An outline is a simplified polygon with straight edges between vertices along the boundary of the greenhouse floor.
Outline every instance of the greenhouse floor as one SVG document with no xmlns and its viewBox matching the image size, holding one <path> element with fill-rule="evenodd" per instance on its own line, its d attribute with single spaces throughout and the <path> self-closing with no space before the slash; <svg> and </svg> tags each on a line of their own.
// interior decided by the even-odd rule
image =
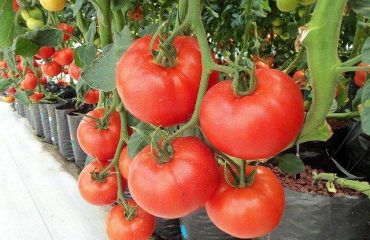
<svg viewBox="0 0 370 240">
<path fill-rule="evenodd" d="M 73 163 L 65 161 L 57 151 L 56 147 L 44 142 L 33 133 L 25 118 L 21 118 L 17 113 L 12 111 L 9 104 L 0 103 L 0 161 L 1 165 L 0 198 L 0 227 L 1 239 L 14 240 L 105 240 L 106 238 L 104 223 L 108 209 L 89 205 L 82 200 L 77 189 L 77 178 L 79 170 Z"/>
</svg>

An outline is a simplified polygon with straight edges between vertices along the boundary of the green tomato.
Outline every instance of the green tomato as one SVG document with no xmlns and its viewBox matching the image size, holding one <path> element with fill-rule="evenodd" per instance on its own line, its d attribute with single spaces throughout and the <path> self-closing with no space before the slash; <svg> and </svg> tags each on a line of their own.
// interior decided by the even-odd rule
<svg viewBox="0 0 370 240">
<path fill-rule="evenodd" d="M 31 30 L 35 30 L 40 29 L 43 27 L 44 27 L 44 22 L 41 20 L 29 18 L 26 22 L 27 27 Z"/>
<path fill-rule="evenodd" d="M 271 23 L 273 26 L 278 27 L 282 25 L 282 19 L 279 17 L 277 17 L 273 19 Z"/>
<path fill-rule="evenodd" d="M 36 8 L 31 8 L 28 12 L 30 17 L 34 19 L 42 20 L 43 19 L 43 15 L 42 11 L 38 8 L 34 7 Z"/>
<path fill-rule="evenodd" d="M 278 0 L 276 1 L 277 7 L 278 9 L 283 12 L 290 12 L 294 10 L 298 7 L 298 1 L 300 0 Z"/>
<path fill-rule="evenodd" d="M 29 18 L 30 20 L 30 16 L 29 13 L 27 9 L 22 9 L 21 11 L 21 15 L 24 20 L 27 21 Z"/>
<path fill-rule="evenodd" d="M 281 40 L 284 40 L 285 41 L 289 39 L 290 38 L 290 34 L 287 32 L 284 33 L 279 36 L 283 39 Z"/>
<path fill-rule="evenodd" d="M 304 8 L 300 8 L 298 11 L 298 14 L 301 19 L 305 14 L 305 9 Z"/>
<path fill-rule="evenodd" d="M 102 47 L 101 46 L 101 40 L 102 39 L 98 38 L 94 40 L 94 45 L 98 48 Z"/>
<path fill-rule="evenodd" d="M 317 2 L 317 0 L 299 0 L 299 4 L 303 5 L 307 6 L 305 5 L 310 5 Z"/>
<path fill-rule="evenodd" d="M 283 31 L 284 30 L 280 27 L 273 27 L 273 33 L 276 35 L 281 35 Z"/>
</svg>

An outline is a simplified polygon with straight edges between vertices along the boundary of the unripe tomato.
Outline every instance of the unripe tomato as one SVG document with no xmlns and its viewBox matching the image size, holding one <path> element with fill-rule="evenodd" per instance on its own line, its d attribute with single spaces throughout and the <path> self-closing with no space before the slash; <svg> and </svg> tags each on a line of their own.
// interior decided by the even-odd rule
<svg viewBox="0 0 370 240">
<path fill-rule="evenodd" d="M 317 0 L 299 0 L 299 4 L 304 5 L 310 5 L 317 2 Z"/>
<path fill-rule="evenodd" d="M 294 10 L 298 7 L 298 0 L 276 0 L 277 7 L 280 11 L 285 12 L 290 12 Z"/>
<path fill-rule="evenodd" d="M 65 48 L 55 52 L 53 56 L 54 61 L 60 65 L 62 66 L 66 65 L 70 65 L 73 61 L 74 55 L 73 49 L 71 48 Z"/>
<path fill-rule="evenodd" d="M 36 30 L 40 29 L 45 26 L 44 22 L 41 20 L 29 18 L 26 22 L 27 27 L 31 30 Z"/>
<path fill-rule="evenodd" d="M 304 8 L 300 8 L 298 11 L 298 15 L 301 19 L 305 14 L 305 9 Z"/>
<path fill-rule="evenodd" d="M 24 78 L 22 82 L 21 83 L 21 88 L 28 91 L 31 91 L 35 89 L 37 85 L 37 80 L 38 80 L 35 74 L 31 73 L 26 73 Z"/>
<path fill-rule="evenodd" d="M 74 27 L 70 25 L 65 23 L 60 23 L 62 24 L 59 24 L 58 28 L 64 32 L 65 32 L 63 37 L 63 41 L 67 41 L 72 37 L 69 35 L 74 33 Z"/>
<path fill-rule="evenodd" d="M 97 104 L 99 101 L 99 91 L 95 89 L 92 89 L 86 93 L 84 97 L 84 100 L 86 104 Z"/>
<path fill-rule="evenodd" d="M 52 47 L 41 47 L 38 51 L 38 52 L 35 56 L 40 59 L 48 59 L 52 57 L 55 51 L 56 50 Z"/>
<path fill-rule="evenodd" d="M 23 9 L 22 11 L 21 9 L 21 14 L 22 18 L 26 21 L 31 18 L 30 17 L 30 16 L 27 9 Z"/>
<path fill-rule="evenodd" d="M 69 66 L 69 68 L 68 72 L 71 78 L 77 80 L 81 79 L 80 78 L 80 69 L 75 63 L 71 63 Z"/>
<path fill-rule="evenodd" d="M 273 33 L 276 35 L 281 35 L 283 31 L 284 30 L 280 27 L 273 27 Z"/>
<path fill-rule="evenodd" d="M 51 61 L 53 62 L 43 64 L 41 67 L 41 70 L 43 74 L 44 74 L 48 77 L 52 77 L 56 76 L 61 73 L 62 69 L 62 68 L 59 64 L 54 61 Z"/>
<path fill-rule="evenodd" d="M 273 26 L 278 27 L 282 25 L 282 19 L 280 17 L 276 17 L 276 19 L 275 17 L 271 23 Z"/>
<path fill-rule="evenodd" d="M 39 8 L 35 7 L 36 8 L 30 8 L 28 11 L 29 16 L 34 19 L 42 20 L 43 19 L 43 15 L 41 10 Z"/>
<path fill-rule="evenodd" d="M 55 12 L 63 10 L 66 4 L 66 0 L 40 0 L 40 4 L 47 10 L 51 12 Z"/>
<path fill-rule="evenodd" d="M 44 96 L 44 94 L 40 92 L 37 92 L 33 93 L 30 97 L 29 95 L 29 100 L 31 100 L 33 102 L 39 102 Z"/>
<path fill-rule="evenodd" d="M 355 73 L 354 80 L 355 84 L 359 87 L 365 86 L 363 85 L 365 84 L 367 77 L 367 72 L 365 71 L 356 71 Z M 364 63 L 360 63 L 359 65 L 358 63 L 358 67 L 368 67 L 370 66 Z"/>
</svg>

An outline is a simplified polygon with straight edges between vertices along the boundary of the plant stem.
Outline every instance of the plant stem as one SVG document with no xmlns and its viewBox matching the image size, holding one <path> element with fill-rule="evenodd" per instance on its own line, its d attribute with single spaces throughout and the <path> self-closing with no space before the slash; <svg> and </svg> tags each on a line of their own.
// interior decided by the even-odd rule
<svg viewBox="0 0 370 240">
<path fill-rule="evenodd" d="M 297 65 L 301 60 L 304 55 L 305 51 L 301 48 L 301 49 L 298 53 L 295 58 L 283 72 L 287 73 L 285 74 L 290 74 L 291 72 Z"/>
<path fill-rule="evenodd" d="M 326 181 L 331 182 L 342 187 L 352 189 L 360 192 L 366 195 L 370 198 L 370 184 L 367 182 L 363 182 L 341 178 L 337 177 L 336 174 L 330 173 L 321 173 L 317 174 L 316 172 L 313 172 L 313 178 L 314 184 L 316 184 L 320 181 Z"/>
<path fill-rule="evenodd" d="M 358 112 L 349 112 L 347 113 L 331 113 L 327 115 L 327 118 L 330 119 L 350 119 L 360 117 L 360 113 Z"/>
<path fill-rule="evenodd" d="M 370 71 L 370 66 L 368 67 L 337 67 L 336 69 L 338 73 L 350 72 L 359 71 Z"/>
<path fill-rule="evenodd" d="M 85 21 L 82 14 L 82 10 L 81 9 L 77 12 L 76 19 L 76 25 L 82 33 L 85 40 L 87 39 L 87 35 L 88 29 L 86 25 Z"/>
<path fill-rule="evenodd" d="M 96 10 L 101 11 L 103 18 L 98 18 L 99 29 L 99 33 L 101 41 L 101 44 L 102 48 L 111 43 L 112 43 L 111 19 L 111 17 L 110 0 L 96 0 L 95 2 L 99 9 Z"/>
</svg>

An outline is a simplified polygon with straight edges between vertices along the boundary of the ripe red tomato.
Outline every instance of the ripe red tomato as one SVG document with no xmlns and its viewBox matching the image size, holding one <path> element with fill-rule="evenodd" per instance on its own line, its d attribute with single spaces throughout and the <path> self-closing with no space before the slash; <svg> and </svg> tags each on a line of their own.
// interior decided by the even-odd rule
<svg viewBox="0 0 370 240">
<path fill-rule="evenodd" d="M 7 91 L 8 91 L 8 93 L 10 96 L 14 96 L 16 92 L 16 88 L 12 86 L 10 87 L 9 87 Z"/>
<path fill-rule="evenodd" d="M 99 101 L 99 91 L 95 89 L 92 89 L 86 93 L 84 97 L 84 100 L 86 104 L 97 104 Z"/>
<path fill-rule="evenodd" d="M 57 85 L 62 86 L 66 86 L 69 84 L 64 80 L 66 79 L 60 78 L 57 80 Z"/>
<path fill-rule="evenodd" d="M 68 72 L 71 78 L 77 80 L 81 79 L 80 78 L 80 73 L 81 73 L 80 69 L 76 64 L 72 62 L 69 66 L 69 70 Z"/>
<path fill-rule="evenodd" d="M 16 61 L 17 63 L 21 61 L 22 61 L 22 57 L 20 55 L 16 55 Z"/>
<path fill-rule="evenodd" d="M 128 206 L 137 206 L 137 213 L 136 217 L 128 221 L 125 216 L 125 211 L 122 206 L 118 205 L 113 208 L 109 213 L 106 220 L 106 227 L 107 233 L 109 240 L 127 239 L 136 240 L 149 240 L 154 231 L 155 225 L 155 217 L 146 212 L 141 208 L 132 200 L 128 200 Z"/>
<path fill-rule="evenodd" d="M 99 181 L 96 177 L 96 173 L 99 173 L 104 167 L 101 163 L 97 161 L 93 161 L 84 168 L 80 174 L 78 180 L 78 185 L 79 191 L 83 199 L 87 202 L 94 205 L 109 205 L 115 202 L 117 198 L 117 190 L 118 188 L 117 179 L 114 168 L 110 169 L 108 177 L 103 181 Z M 126 183 L 123 180 L 123 191 L 126 187 Z"/>
<path fill-rule="evenodd" d="M 38 79 L 37 78 L 34 73 L 26 73 L 24 78 L 22 82 L 21 83 L 21 88 L 27 91 L 31 91 L 35 89 L 36 88 Z"/>
<path fill-rule="evenodd" d="M 35 56 L 36 57 L 40 59 L 48 59 L 52 57 L 55 51 L 56 50 L 52 47 L 41 47 L 38 52 Z"/>
<path fill-rule="evenodd" d="M 52 61 L 52 62 L 41 65 L 41 69 L 42 73 L 48 77 L 52 77 L 56 76 L 60 74 L 62 70 L 62 68 L 59 64 L 54 61 Z"/>
<path fill-rule="evenodd" d="M 256 72 L 256 76 L 258 80 L 255 92 L 248 96 L 238 97 L 232 92 L 231 81 L 224 81 L 217 84 L 207 92 L 201 107 L 200 118 L 201 127 L 205 135 L 212 145 L 223 152 L 232 156 L 248 160 L 255 160 L 269 158 L 280 152 L 290 144 L 298 135 L 302 127 L 304 119 L 304 109 L 303 98 L 300 90 L 289 76 L 279 70 L 271 69 L 261 69 Z"/>
<path fill-rule="evenodd" d="M 364 86 L 364 85 L 366 81 L 367 76 L 367 72 L 365 71 L 356 71 L 355 74 L 354 81 L 357 86 L 360 87 Z M 367 67 L 370 66 L 364 63 L 360 63 L 359 65 L 358 63 L 358 67 Z"/>
<path fill-rule="evenodd" d="M 12 7 L 13 7 L 13 11 L 16 12 L 18 11 L 20 6 L 19 5 L 16 0 L 13 0 Z"/>
<path fill-rule="evenodd" d="M 128 180 L 129 170 L 129 168 L 131 164 L 132 159 L 128 157 L 128 148 L 126 147 L 125 146 L 122 150 L 122 151 L 119 158 L 119 168 L 120 172 L 125 179 Z"/>
<path fill-rule="evenodd" d="M 108 121 L 108 129 L 99 129 L 95 120 L 85 116 L 79 125 L 77 132 L 78 141 L 81 147 L 88 155 L 93 157 L 104 163 L 107 162 L 113 158 L 119 141 L 121 125 L 120 121 L 120 117 L 118 112 L 113 112 Z M 104 113 L 104 109 L 96 109 L 89 112 L 88 115 L 99 119 L 103 117 Z"/>
<path fill-rule="evenodd" d="M 135 41 L 126 52 L 119 61 L 116 73 L 117 90 L 125 106 L 134 116 L 143 121 L 162 126 L 169 126 L 179 124 L 188 120 L 191 116 L 194 109 L 201 76 L 201 59 L 199 47 L 197 42 L 194 38 L 185 36 L 177 37 L 174 41 L 173 45 L 177 50 L 177 66 L 166 68 L 156 64 L 153 59 L 149 46 L 151 40 L 151 36 L 145 36 Z"/>
<path fill-rule="evenodd" d="M 303 88 L 306 86 L 307 82 L 307 81 L 304 70 L 298 70 L 294 73 L 293 78 L 294 82 L 296 83 L 298 87 Z"/>
<path fill-rule="evenodd" d="M 65 48 L 55 52 L 53 56 L 55 62 L 62 66 L 71 64 L 73 61 L 74 53 L 72 48 Z"/>
<path fill-rule="evenodd" d="M 269 65 L 268 65 L 262 61 L 258 61 L 255 63 L 256 69 L 270 69 Z"/>
<path fill-rule="evenodd" d="M 69 35 L 74 33 L 74 27 L 70 25 L 65 23 L 62 23 L 57 27 L 64 32 L 65 32 L 64 37 L 63 35 L 63 40 L 64 42 L 67 41 L 72 37 Z"/>
<path fill-rule="evenodd" d="M 5 61 L 0 61 L 0 69 L 7 69 L 8 67 L 7 62 Z"/>
<path fill-rule="evenodd" d="M 2 72 L 2 77 L 8 79 L 10 78 L 10 76 L 8 72 Z"/>
<path fill-rule="evenodd" d="M 45 76 L 41 76 L 40 79 L 40 84 L 42 85 L 46 85 L 48 81 L 46 77 Z"/>
<path fill-rule="evenodd" d="M 44 96 L 44 94 L 40 92 L 34 92 L 30 97 L 29 95 L 29 100 L 31 100 L 33 102 L 39 102 Z"/>
<path fill-rule="evenodd" d="M 231 186 L 223 179 L 220 183 L 214 195 L 206 204 L 206 210 L 209 217 L 214 224 L 223 231 L 236 237 L 245 239 L 261 237 L 272 231 L 279 223 L 283 213 L 285 204 L 285 198 L 284 189 L 279 180 L 270 169 L 263 167 L 258 167 L 254 182 L 251 186 L 244 188 L 235 188 Z M 248 166 L 246 172 L 251 174 L 253 167 Z"/>
<path fill-rule="evenodd" d="M 164 218 L 180 218 L 190 213 L 203 206 L 207 200 L 211 198 L 219 181 L 219 175 L 213 152 L 208 147 L 204 142 L 194 137 L 182 137 L 176 139 L 172 142 L 173 152 L 173 156 L 171 160 L 164 164 L 160 164 L 152 157 L 150 145 L 143 149 L 132 161 L 129 169 L 128 182 L 129 188 L 134 200 L 146 211 L 153 215 Z"/>
</svg>

